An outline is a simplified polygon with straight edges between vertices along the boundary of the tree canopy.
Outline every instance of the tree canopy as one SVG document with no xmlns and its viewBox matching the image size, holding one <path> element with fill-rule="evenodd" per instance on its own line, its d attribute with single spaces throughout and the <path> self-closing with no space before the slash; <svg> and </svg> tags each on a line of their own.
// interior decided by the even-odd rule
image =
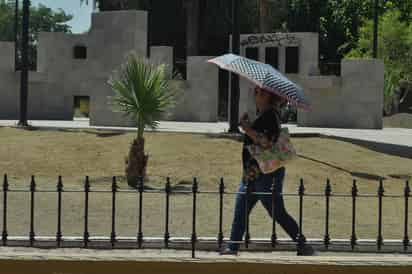
<svg viewBox="0 0 412 274">
<path fill-rule="evenodd" d="M 71 27 L 66 23 L 72 19 L 72 15 L 68 15 L 62 10 L 55 11 L 41 4 L 37 7 L 30 7 L 29 46 L 29 65 L 30 69 L 35 70 L 36 66 L 36 61 L 37 55 L 36 46 L 38 39 L 38 33 L 43 31 L 46 32 L 58 32 L 71 33 Z M 14 41 L 14 23 L 15 12 L 13 7 L 7 4 L 0 3 L 0 41 Z M 21 25 L 19 25 L 18 34 L 18 42 L 20 46 L 21 39 Z M 22 22 L 22 10 L 20 10 L 18 15 L 19 19 L 19 23 Z M 17 66 L 18 68 L 19 66 L 21 54 L 19 49 L 18 54 L 19 58 Z"/>
</svg>

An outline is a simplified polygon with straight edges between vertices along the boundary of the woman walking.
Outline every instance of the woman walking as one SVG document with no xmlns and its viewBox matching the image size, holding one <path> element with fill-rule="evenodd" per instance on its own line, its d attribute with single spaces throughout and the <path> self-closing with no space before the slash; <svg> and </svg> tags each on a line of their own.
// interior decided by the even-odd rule
<svg viewBox="0 0 412 274">
<path fill-rule="evenodd" d="M 240 126 L 245 133 L 242 155 L 243 169 L 243 174 L 239 189 L 239 192 L 246 193 L 246 186 L 250 187 L 251 192 L 272 193 L 272 185 L 274 180 L 276 192 L 275 207 L 272 212 L 272 199 L 271 195 L 264 195 L 254 194 L 249 196 L 247 208 L 245 202 L 246 194 L 237 194 L 236 198 L 233 223 L 231 231 L 230 242 L 226 248 L 220 252 L 222 255 L 227 254 L 237 254 L 239 247 L 239 243 L 242 239 L 245 229 L 245 218 L 247 213 L 248 215 L 259 200 L 271 217 L 275 219 L 291 238 L 295 243 L 298 239 L 298 234 L 299 230 L 296 221 L 286 211 L 282 195 L 283 183 L 285 175 L 285 168 L 281 167 L 272 173 L 264 174 L 259 167 L 257 162 L 248 150 L 248 146 L 257 146 L 262 149 L 267 149 L 277 142 L 281 130 L 279 113 L 281 106 L 286 102 L 281 97 L 257 87 L 254 90 L 255 94 L 256 108 L 258 112 L 258 118 L 251 124 L 246 113 L 240 118 Z M 310 245 L 305 245 L 299 251 L 298 255 L 311 255 L 315 252 Z M 274 211 L 274 216 L 271 215 Z"/>
</svg>

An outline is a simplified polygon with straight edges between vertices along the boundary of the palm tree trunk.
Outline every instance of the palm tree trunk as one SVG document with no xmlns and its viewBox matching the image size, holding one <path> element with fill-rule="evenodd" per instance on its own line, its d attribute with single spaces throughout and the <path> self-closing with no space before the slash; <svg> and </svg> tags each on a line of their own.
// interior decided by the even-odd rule
<svg viewBox="0 0 412 274">
<path fill-rule="evenodd" d="M 130 149 L 128 157 L 126 161 L 126 174 L 128 185 L 132 187 L 137 187 L 139 179 L 144 180 L 146 175 L 146 170 L 148 158 L 148 155 L 145 155 L 145 149 L 144 147 L 145 141 L 143 137 L 144 131 L 144 121 L 141 119 L 137 119 L 137 137 L 133 142 Z"/>
<path fill-rule="evenodd" d="M 145 155 L 145 148 L 144 150 L 145 141 L 143 137 L 137 137 L 133 142 L 130 149 L 128 158 L 126 162 L 126 172 L 127 182 L 129 186 L 136 188 L 138 185 L 140 179 L 143 181 L 146 175 L 146 170 L 148 158 L 148 155 Z"/>
</svg>

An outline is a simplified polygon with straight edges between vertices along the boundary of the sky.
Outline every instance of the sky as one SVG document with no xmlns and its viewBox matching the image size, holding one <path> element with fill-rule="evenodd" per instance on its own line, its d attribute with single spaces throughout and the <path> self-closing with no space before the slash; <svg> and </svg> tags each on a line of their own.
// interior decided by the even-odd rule
<svg viewBox="0 0 412 274">
<path fill-rule="evenodd" d="M 73 15 L 73 19 L 66 23 L 72 27 L 72 33 L 81 33 L 86 31 L 90 28 L 91 22 L 91 15 L 93 7 L 92 0 L 89 0 L 89 4 L 87 6 L 84 2 L 81 6 L 80 4 L 80 0 L 30 0 L 32 6 L 38 6 L 40 3 L 54 10 L 58 10 L 59 8 L 63 10 L 68 14 Z"/>
</svg>

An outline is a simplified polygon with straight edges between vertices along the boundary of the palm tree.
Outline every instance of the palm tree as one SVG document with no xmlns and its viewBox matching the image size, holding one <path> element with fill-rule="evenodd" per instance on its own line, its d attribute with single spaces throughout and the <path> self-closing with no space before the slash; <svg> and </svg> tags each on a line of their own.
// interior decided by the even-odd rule
<svg viewBox="0 0 412 274">
<path fill-rule="evenodd" d="M 165 65 L 157 65 L 151 64 L 146 60 L 133 53 L 129 55 L 126 63 L 122 65 L 118 71 L 114 72 L 109 81 L 109 83 L 115 94 L 112 98 L 112 102 L 116 108 L 127 116 L 133 119 L 136 124 L 137 130 L 137 136 L 133 141 L 126 162 L 126 176 L 129 186 L 136 187 L 139 178 L 145 179 L 148 157 L 145 153 L 144 145 L 145 141 L 143 136 L 145 127 L 149 127 L 153 129 L 158 127 L 158 122 L 167 111 L 174 105 L 178 87 L 167 79 L 165 72 Z"/>
</svg>

